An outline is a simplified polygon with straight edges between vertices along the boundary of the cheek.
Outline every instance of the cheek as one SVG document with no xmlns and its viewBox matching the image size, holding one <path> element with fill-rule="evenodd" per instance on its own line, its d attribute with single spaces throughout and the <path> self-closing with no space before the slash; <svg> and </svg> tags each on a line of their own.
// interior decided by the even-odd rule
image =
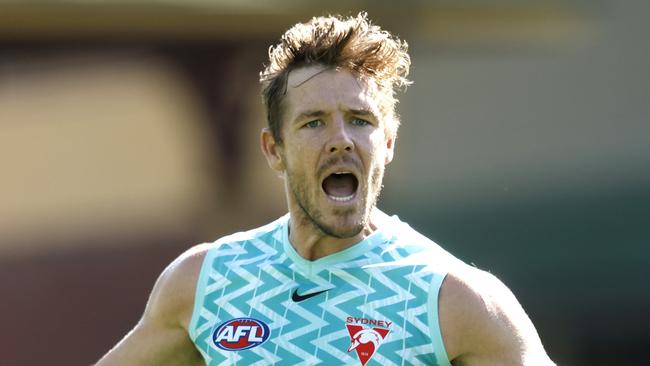
<svg viewBox="0 0 650 366">
<path fill-rule="evenodd" d="M 376 131 L 375 133 L 371 134 L 370 139 L 370 143 L 371 157 L 375 160 L 381 160 L 382 164 L 385 158 L 387 151 L 387 146 L 386 135 L 381 131 Z"/>
<path fill-rule="evenodd" d="M 309 150 L 305 149 L 294 148 L 286 151 L 285 158 L 285 168 L 290 172 L 301 175 L 301 176 L 306 174 L 305 170 L 309 168 L 309 163 L 313 158 L 311 153 Z"/>
<path fill-rule="evenodd" d="M 376 146 L 380 145 L 385 144 L 388 134 L 385 127 L 380 126 L 376 128 L 375 128 L 373 132 L 369 135 L 369 138 L 372 144 Z"/>
</svg>

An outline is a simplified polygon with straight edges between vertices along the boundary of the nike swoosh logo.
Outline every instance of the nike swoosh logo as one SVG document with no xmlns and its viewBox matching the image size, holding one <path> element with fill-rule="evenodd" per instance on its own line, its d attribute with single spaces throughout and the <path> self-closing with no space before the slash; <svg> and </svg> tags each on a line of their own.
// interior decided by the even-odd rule
<svg viewBox="0 0 650 366">
<path fill-rule="evenodd" d="M 329 289 L 316 292 L 308 294 L 305 294 L 301 295 L 297 293 L 297 289 L 294 289 L 291 299 L 295 302 L 300 302 L 306 300 L 310 298 L 318 295 L 327 291 L 329 291 Z"/>
</svg>

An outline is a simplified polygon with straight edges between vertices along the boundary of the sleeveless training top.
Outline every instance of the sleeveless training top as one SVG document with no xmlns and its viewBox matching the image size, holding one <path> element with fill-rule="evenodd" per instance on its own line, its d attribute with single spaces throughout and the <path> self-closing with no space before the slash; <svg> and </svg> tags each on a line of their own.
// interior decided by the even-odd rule
<svg viewBox="0 0 650 366">
<path fill-rule="evenodd" d="M 288 214 L 273 222 L 257 229 L 220 238 L 206 254 L 199 277 L 189 332 L 191 338 L 209 366 L 218 365 L 427 365 L 450 366 L 443 343 L 438 320 L 438 291 L 447 272 L 443 267 L 450 254 L 394 216 L 381 228 L 362 241 L 345 250 L 311 262 L 299 256 L 288 240 Z"/>
</svg>

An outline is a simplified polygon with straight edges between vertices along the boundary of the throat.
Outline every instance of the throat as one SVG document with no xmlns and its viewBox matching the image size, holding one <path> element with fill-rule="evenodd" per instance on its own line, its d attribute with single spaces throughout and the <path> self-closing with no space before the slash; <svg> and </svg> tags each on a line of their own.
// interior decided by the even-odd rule
<svg viewBox="0 0 650 366">
<path fill-rule="evenodd" d="M 290 220 L 288 227 L 288 239 L 289 243 L 300 257 L 308 261 L 315 261 L 349 248 L 359 243 L 372 233 L 373 229 L 367 228 L 362 230 L 356 235 L 349 237 L 337 237 L 326 234 L 312 223 L 308 224 L 304 222 L 301 224 Z"/>
</svg>

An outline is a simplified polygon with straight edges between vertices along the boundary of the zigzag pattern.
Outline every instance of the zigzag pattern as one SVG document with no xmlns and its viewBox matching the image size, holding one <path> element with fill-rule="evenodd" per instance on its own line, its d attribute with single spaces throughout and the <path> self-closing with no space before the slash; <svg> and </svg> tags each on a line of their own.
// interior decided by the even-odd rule
<svg viewBox="0 0 650 366">
<path fill-rule="evenodd" d="M 428 318 L 428 291 L 433 277 L 445 274 L 435 272 L 427 264 L 427 248 L 432 243 L 396 243 L 400 235 L 379 240 L 368 250 L 358 255 L 328 265 L 310 275 L 300 270 L 300 265 L 287 254 L 284 231 L 287 217 L 261 229 L 218 241 L 212 251 L 216 251 L 211 262 L 203 265 L 208 279 L 201 296 L 199 311 L 192 316 L 194 341 L 208 365 L 361 365 L 355 351 L 347 352 L 351 340 L 345 325 L 349 318 L 362 318 L 390 322 L 389 333 L 366 365 L 438 365 L 436 359 L 444 359 L 444 350 L 433 350 Z M 245 351 L 226 351 L 214 346 L 212 339 L 216 328 L 228 320 L 247 316 L 268 324 L 271 336 L 265 343 Z M 303 294 L 327 289 L 324 293 L 298 303 L 291 300 L 291 294 L 298 287 Z M 374 326 L 361 324 L 369 329 Z"/>
</svg>

